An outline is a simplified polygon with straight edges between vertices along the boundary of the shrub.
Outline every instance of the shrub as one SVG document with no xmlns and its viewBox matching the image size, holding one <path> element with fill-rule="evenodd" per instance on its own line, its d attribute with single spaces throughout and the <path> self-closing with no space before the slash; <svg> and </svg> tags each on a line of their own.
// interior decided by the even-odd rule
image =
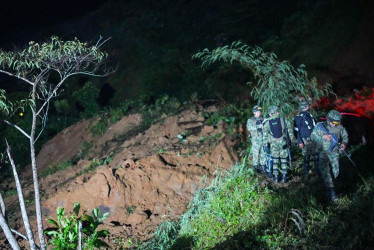
<svg viewBox="0 0 374 250">
<path fill-rule="evenodd" d="M 77 249 L 79 242 L 79 231 L 80 223 L 82 226 L 82 236 L 83 246 L 89 249 L 103 247 L 110 247 L 102 240 L 110 233 L 106 230 L 98 230 L 98 226 L 101 225 L 103 220 L 107 217 L 109 213 L 100 214 L 100 209 L 96 207 L 93 211 L 92 216 L 86 214 L 86 210 L 80 215 L 80 203 L 74 204 L 73 213 L 66 217 L 64 208 L 57 207 L 57 220 L 51 218 L 46 220 L 55 227 L 45 231 L 45 234 L 50 237 L 49 245 L 58 249 Z"/>
</svg>

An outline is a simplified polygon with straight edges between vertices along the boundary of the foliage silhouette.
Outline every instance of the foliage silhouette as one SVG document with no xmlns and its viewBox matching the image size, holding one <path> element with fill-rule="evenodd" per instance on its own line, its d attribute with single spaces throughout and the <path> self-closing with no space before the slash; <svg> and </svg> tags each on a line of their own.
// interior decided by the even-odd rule
<svg viewBox="0 0 374 250">
<path fill-rule="evenodd" d="M 301 99 L 308 100 L 314 99 L 316 100 L 334 93 L 333 92 L 330 85 L 326 84 L 323 89 L 319 89 L 316 78 L 309 79 L 304 65 L 295 68 L 286 61 L 278 61 L 277 56 L 273 53 L 266 53 L 259 47 L 251 47 L 238 41 L 226 46 L 219 47 L 211 51 L 206 49 L 193 55 L 193 58 L 197 58 L 202 60 L 202 67 L 204 68 L 218 61 L 222 61 L 226 63 L 232 63 L 237 62 L 252 73 L 257 80 L 256 84 L 249 83 L 252 87 L 250 94 L 259 105 L 268 108 L 272 105 L 280 106 L 282 114 L 287 115 L 294 111 Z"/>
</svg>

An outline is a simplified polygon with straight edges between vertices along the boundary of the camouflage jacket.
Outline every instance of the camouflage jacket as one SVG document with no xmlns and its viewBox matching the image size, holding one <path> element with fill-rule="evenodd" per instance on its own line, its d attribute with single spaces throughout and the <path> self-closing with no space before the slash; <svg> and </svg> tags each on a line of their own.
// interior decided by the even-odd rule
<svg viewBox="0 0 374 250">
<path fill-rule="evenodd" d="M 327 134 L 319 128 L 320 124 L 321 123 L 325 126 L 324 127 L 330 132 L 328 133 L 334 134 L 340 143 L 347 145 L 349 141 L 348 136 L 348 134 L 345 128 L 340 124 L 334 127 L 329 126 L 327 122 L 320 122 L 315 127 L 311 135 L 311 139 L 316 143 L 316 149 L 319 151 L 323 150 L 324 151 L 328 151 L 329 148 L 331 144 L 331 141 L 323 139 L 323 135 Z M 338 146 L 333 149 L 333 152 L 338 152 L 339 147 Z"/>
<path fill-rule="evenodd" d="M 295 138 L 292 132 L 292 126 L 290 122 L 286 119 L 284 117 L 276 116 L 272 116 L 272 117 L 265 119 L 265 121 L 263 123 L 263 139 L 264 143 L 270 143 L 273 141 L 279 141 L 280 139 L 285 140 L 286 134 L 286 126 L 291 141 L 293 141 L 296 139 Z M 281 118 L 280 119 L 282 130 L 282 134 L 281 138 L 274 138 L 274 137 L 271 130 L 270 123 L 277 118 Z M 284 120 L 287 123 L 285 124 L 284 125 Z"/>
<path fill-rule="evenodd" d="M 262 117 L 256 118 L 257 117 L 253 117 L 249 119 L 248 118 L 247 124 L 246 126 L 248 131 L 249 131 L 252 138 L 262 138 L 262 128 L 259 127 L 260 123 L 261 125 L 263 121 L 263 118 Z"/>
</svg>

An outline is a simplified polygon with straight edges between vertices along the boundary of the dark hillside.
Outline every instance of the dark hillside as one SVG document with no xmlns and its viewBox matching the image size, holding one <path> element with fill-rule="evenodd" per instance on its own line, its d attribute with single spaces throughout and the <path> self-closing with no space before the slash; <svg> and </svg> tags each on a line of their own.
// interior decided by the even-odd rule
<svg viewBox="0 0 374 250">
<path fill-rule="evenodd" d="M 116 107 L 126 100 L 133 99 L 152 105 L 157 98 L 166 94 L 186 101 L 195 93 L 194 98 L 203 99 L 218 99 L 230 102 L 250 100 L 250 88 L 246 83 L 254 80 L 249 72 L 237 65 L 217 64 L 204 70 L 200 69 L 200 62 L 190 59 L 193 54 L 205 48 L 214 48 L 239 40 L 251 45 L 260 45 L 267 51 L 274 51 L 281 60 L 288 60 L 294 65 L 305 64 L 310 76 L 316 76 L 320 83 L 330 82 L 338 94 L 352 96 L 353 92 L 365 87 L 365 93 L 373 87 L 374 50 L 372 46 L 374 39 L 371 29 L 374 25 L 374 18 L 371 14 L 374 3 L 368 0 L 356 1 L 341 0 L 323 1 L 300 1 L 296 0 L 266 1 L 245 0 L 241 1 L 222 1 L 218 0 L 196 1 L 191 0 L 167 1 L 101 1 L 97 0 L 92 2 L 84 1 L 52 5 L 36 1 L 28 3 L 20 7 L 8 2 L 3 3 L 3 11 L 8 12 L 1 16 L 2 20 L 0 43 L 0 47 L 7 49 L 20 48 L 32 40 L 40 42 L 55 34 L 67 40 L 76 37 L 82 40 L 95 42 L 99 36 L 112 37 L 106 48 L 110 53 L 111 63 L 118 66 L 118 70 L 107 78 L 91 79 L 84 77 L 69 80 L 59 98 L 72 104 L 63 113 L 52 106 L 45 138 L 40 139 L 38 146 L 67 126 L 87 116 L 88 104 L 97 112 L 105 112 L 107 106 Z M 18 92 L 20 86 L 1 74 L 0 79 L 0 87 L 5 89 L 14 97 L 26 94 Z M 369 98 L 364 102 L 358 100 L 348 111 L 356 111 L 364 106 L 364 112 L 372 110 L 371 92 L 364 95 Z M 100 93 L 91 100 L 82 100 L 80 97 L 85 85 L 90 84 L 92 91 Z M 22 163 L 28 158 L 21 149 L 19 153 Z M 18 140 L 12 133 L 8 138 Z M 329 105 L 333 107 L 333 100 L 328 100 Z M 19 8 L 19 17 L 14 11 Z M 341 109 L 347 106 L 340 102 Z"/>
<path fill-rule="evenodd" d="M 85 6 L 80 16 L 73 12 L 65 19 L 60 18 L 49 26 L 44 22 L 41 28 L 30 28 L 30 33 L 10 33 L 0 44 L 22 44 L 19 40 L 43 40 L 53 34 L 67 38 L 78 37 L 83 40 L 94 41 L 100 35 L 113 37 L 107 48 L 112 51 L 112 61 L 119 64 L 117 72 L 108 78 L 96 83 L 100 87 L 108 83 L 114 91 L 108 96 L 111 100 L 103 103 L 115 105 L 127 98 L 138 98 L 142 95 L 153 96 L 167 94 L 185 98 L 196 92 L 203 98 L 222 96 L 228 100 L 248 99 L 248 87 L 244 84 L 252 78 L 247 72 L 235 66 L 221 66 L 204 71 L 200 69 L 198 63 L 191 61 L 191 55 L 207 47 L 212 48 L 240 40 L 250 45 L 261 45 L 268 51 L 273 51 L 283 59 L 291 61 L 294 65 L 305 64 L 308 71 L 322 82 L 332 82 L 336 90 L 341 89 L 341 85 L 359 88 L 363 85 L 371 85 L 374 77 L 370 70 L 373 66 L 371 60 L 373 53 L 372 43 L 373 39 L 370 29 L 374 18 L 370 15 L 373 5 L 371 1 L 297 1 L 293 0 L 271 1 L 220 1 L 216 0 L 200 1 L 108 1 L 104 3 L 98 2 Z"/>
</svg>

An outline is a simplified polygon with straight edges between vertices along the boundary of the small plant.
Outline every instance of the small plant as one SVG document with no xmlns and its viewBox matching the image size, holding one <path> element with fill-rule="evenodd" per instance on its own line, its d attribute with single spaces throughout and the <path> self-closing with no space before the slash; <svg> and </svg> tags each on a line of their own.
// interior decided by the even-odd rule
<svg viewBox="0 0 374 250">
<path fill-rule="evenodd" d="M 15 195 L 17 195 L 17 190 L 13 189 L 9 189 L 11 190 L 8 190 L 5 192 L 3 197 L 9 197 Z"/>
<path fill-rule="evenodd" d="M 69 161 L 64 161 L 62 162 L 57 164 L 49 167 L 41 172 L 40 175 L 40 177 L 44 177 L 48 176 L 57 172 L 68 168 L 72 166 L 73 164 Z"/>
<path fill-rule="evenodd" d="M 217 133 L 217 134 L 205 137 L 201 137 L 198 139 L 200 143 L 201 142 L 213 140 L 218 140 L 222 135 L 222 133 L 221 132 Z"/>
<path fill-rule="evenodd" d="M 160 154 L 162 153 L 166 153 L 167 151 L 167 150 L 161 147 L 158 148 L 157 147 L 155 151 Z"/>
<path fill-rule="evenodd" d="M 51 237 L 51 238 L 48 244 L 56 249 L 75 249 L 78 247 L 79 231 L 79 224 L 82 223 L 82 238 L 83 242 L 82 246 L 89 249 L 103 247 L 109 247 L 102 239 L 106 237 L 110 233 L 106 230 L 98 230 L 98 226 L 101 225 L 103 220 L 107 217 L 109 213 L 100 214 L 100 209 L 96 208 L 93 211 L 92 216 L 87 215 L 85 210 L 80 216 L 80 203 L 74 203 L 73 213 L 68 216 L 65 215 L 65 209 L 58 207 L 57 210 L 57 220 L 51 218 L 46 220 L 55 227 L 45 232 L 46 235 Z"/>
<path fill-rule="evenodd" d="M 77 176 L 85 174 L 90 172 L 94 170 L 99 166 L 104 165 L 108 165 L 111 161 L 112 163 L 112 158 L 108 156 L 108 157 L 102 160 L 94 159 L 91 162 L 87 168 L 82 170 L 78 173 L 75 175 Z"/>
<path fill-rule="evenodd" d="M 157 249 L 161 250 L 168 249 L 173 246 L 173 242 L 176 238 L 180 229 L 180 223 L 177 221 L 172 221 L 168 220 L 163 222 L 159 225 L 155 231 L 154 236 L 151 240 L 142 244 L 138 249 Z"/>
<path fill-rule="evenodd" d="M 115 247 L 115 249 L 123 250 L 124 249 L 131 249 L 136 248 L 137 244 L 137 242 L 136 238 L 131 238 L 133 237 L 128 238 L 122 237 L 118 237 L 113 240 L 113 244 Z"/>
<path fill-rule="evenodd" d="M 128 216 L 131 215 L 136 208 L 136 206 L 131 206 L 126 209 L 126 213 Z"/>
<path fill-rule="evenodd" d="M 128 112 L 136 106 L 139 104 L 132 100 L 128 100 L 123 103 L 117 108 L 114 109 L 110 109 L 110 122 L 113 124 L 122 119 L 122 117 L 123 117 L 128 114 Z"/>
<path fill-rule="evenodd" d="M 84 157 L 88 155 L 95 146 L 93 142 L 91 142 L 83 141 L 82 145 L 81 146 L 81 150 L 78 156 L 79 159 L 83 159 Z"/>
<path fill-rule="evenodd" d="M 101 136 L 106 132 L 107 128 L 107 119 L 105 118 L 100 118 L 100 120 L 92 127 L 90 131 L 93 136 Z"/>
</svg>

